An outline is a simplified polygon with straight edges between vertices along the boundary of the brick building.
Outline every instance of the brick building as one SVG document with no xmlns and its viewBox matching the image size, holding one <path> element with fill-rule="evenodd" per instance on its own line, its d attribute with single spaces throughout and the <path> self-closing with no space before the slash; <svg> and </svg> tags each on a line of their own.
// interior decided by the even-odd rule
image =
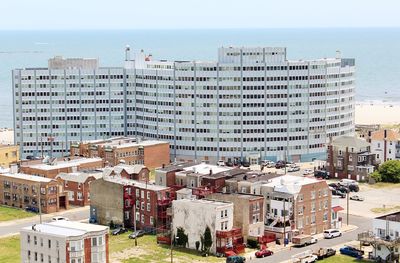
<svg viewBox="0 0 400 263">
<path fill-rule="evenodd" d="M 100 169 L 104 167 L 104 161 L 100 158 L 81 158 L 64 158 L 49 160 L 44 164 L 43 161 L 39 160 L 25 162 L 21 164 L 20 169 L 22 173 L 36 175 L 48 178 L 54 179 L 60 173 L 72 173 L 80 171 L 89 170 L 93 170 Z"/>
<path fill-rule="evenodd" d="M 70 148 L 70 152 L 71 156 L 94 157 L 99 157 L 103 158 L 107 165 L 115 166 L 122 162 L 129 165 L 142 164 L 151 169 L 161 167 L 170 163 L 170 157 L 169 142 L 150 140 L 139 140 L 135 138 L 123 137 L 117 137 L 106 140 L 101 140 L 71 143 Z"/>
<path fill-rule="evenodd" d="M 117 224 L 123 224 L 126 226 L 133 226 L 136 217 L 136 222 L 137 228 L 155 232 L 156 229 L 160 231 L 169 229 L 170 219 L 167 213 L 167 209 L 175 198 L 175 192 L 171 188 L 149 184 L 142 182 L 128 179 L 117 176 L 110 176 L 104 175 L 103 178 L 97 180 L 91 183 L 91 218 L 101 224 L 109 224 L 111 220 Z"/>
<path fill-rule="evenodd" d="M 128 179 L 141 181 L 148 182 L 149 180 L 149 173 L 150 173 L 149 169 L 145 166 L 140 164 L 130 165 L 123 164 L 119 164 L 116 166 L 112 167 L 108 167 L 104 169 L 104 174 L 106 175 L 110 175 L 115 176 L 115 175 Z"/>
<path fill-rule="evenodd" d="M 221 193 L 214 193 L 207 196 L 207 199 L 211 199 L 215 200 L 228 202 L 232 202 L 234 206 L 233 221 L 233 226 L 236 228 L 241 228 L 243 237 L 245 242 L 247 242 L 248 237 L 259 237 L 264 235 L 264 197 L 260 195 L 241 194 Z"/>
<path fill-rule="evenodd" d="M 38 176 L 16 173 L 17 174 L 8 173 L 6 174 L 0 174 L 0 204 L 21 208 L 28 208 L 33 211 L 39 212 L 39 201 L 40 199 L 42 213 L 51 213 L 60 211 L 62 209 L 68 209 L 68 204 L 62 184 L 56 180 L 51 179 Z"/>
<path fill-rule="evenodd" d="M 21 262 L 42 262 L 49 263 L 53 262 L 78 263 L 109 263 L 109 227 L 62 220 L 61 221 L 39 224 L 23 228 L 20 232 L 21 256 Z"/>
<path fill-rule="evenodd" d="M 367 180 L 370 173 L 374 171 L 376 163 L 376 158 L 375 154 L 371 153 L 371 144 L 363 139 L 350 136 L 341 136 L 332 141 L 328 147 L 328 153 L 326 165 L 331 177 L 342 179 L 351 179 L 359 181 Z"/>
<path fill-rule="evenodd" d="M 279 238 L 283 238 L 284 236 L 290 240 L 294 236 L 300 234 L 316 234 L 321 233 L 326 229 L 331 228 L 331 192 L 325 180 L 317 180 L 313 178 L 299 177 L 297 176 L 285 175 L 279 177 L 273 178 L 267 183 L 261 185 L 261 191 L 265 199 L 265 229 L 267 233 L 273 233 Z"/>
<path fill-rule="evenodd" d="M 64 189 L 67 195 L 67 199 L 70 205 L 79 206 L 85 206 L 90 204 L 90 186 L 91 182 L 102 177 L 103 171 L 97 170 L 93 171 L 85 171 L 73 173 L 60 173 L 56 178 L 64 187 Z"/>
</svg>

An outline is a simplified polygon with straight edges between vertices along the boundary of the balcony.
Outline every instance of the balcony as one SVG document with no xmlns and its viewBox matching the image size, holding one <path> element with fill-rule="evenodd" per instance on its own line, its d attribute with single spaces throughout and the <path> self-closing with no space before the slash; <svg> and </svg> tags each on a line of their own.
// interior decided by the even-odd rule
<svg viewBox="0 0 400 263">
<path fill-rule="evenodd" d="M 216 191 L 212 188 L 204 187 L 200 187 L 192 189 L 192 194 L 197 196 L 200 197 L 206 197 L 206 196 L 211 194 L 215 192 Z"/>
<path fill-rule="evenodd" d="M 233 228 L 232 230 L 220 231 L 216 231 L 216 237 L 219 238 L 239 238 L 243 235 L 242 234 L 241 228 Z"/>
<path fill-rule="evenodd" d="M 171 204 L 171 199 L 169 198 L 162 198 L 164 199 L 157 200 L 158 207 L 159 206 L 167 206 Z"/>
<path fill-rule="evenodd" d="M 291 232 L 292 228 L 291 226 L 288 226 L 284 228 L 285 227 L 278 227 L 264 226 L 264 229 L 267 231 L 278 233 Z"/>
</svg>

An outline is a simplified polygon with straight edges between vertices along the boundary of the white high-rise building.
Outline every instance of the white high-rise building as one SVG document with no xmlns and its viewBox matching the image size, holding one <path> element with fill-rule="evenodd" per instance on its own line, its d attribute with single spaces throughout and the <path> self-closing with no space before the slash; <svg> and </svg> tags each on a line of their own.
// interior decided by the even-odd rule
<svg viewBox="0 0 400 263">
<path fill-rule="evenodd" d="M 77 68 L 71 60 L 63 68 L 58 57 L 56 69 L 15 69 L 13 75 L 16 143 L 20 143 L 22 156 L 40 155 L 42 151 L 49 152 L 53 146 L 53 153 L 67 152 L 69 142 L 121 135 L 166 140 L 171 143 L 171 158 L 197 160 L 232 160 L 238 158 L 251 160 L 266 159 L 283 159 L 285 155 L 295 161 L 306 161 L 325 157 L 327 143 L 330 137 L 354 134 L 355 59 L 342 59 L 339 52 L 336 57 L 313 60 L 287 60 L 285 48 L 223 48 L 218 49 L 218 61 L 209 62 L 197 61 L 174 61 L 154 60 L 140 51 L 131 61 L 127 47 L 125 66 L 120 68 L 102 68 L 92 61 L 86 63 L 76 59 Z"/>
</svg>

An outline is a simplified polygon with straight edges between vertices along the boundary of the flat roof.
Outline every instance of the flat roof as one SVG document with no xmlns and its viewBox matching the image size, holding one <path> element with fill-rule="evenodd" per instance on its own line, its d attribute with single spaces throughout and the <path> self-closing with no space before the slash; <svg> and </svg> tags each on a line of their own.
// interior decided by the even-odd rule
<svg viewBox="0 0 400 263">
<path fill-rule="evenodd" d="M 53 222 L 33 225 L 33 226 L 24 227 L 23 230 L 39 232 L 58 236 L 69 237 L 81 236 L 89 232 L 95 232 L 108 230 L 108 227 L 99 225 L 82 223 L 73 221 L 60 220 L 60 221 Z"/>
<path fill-rule="evenodd" d="M 230 167 L 229 167 L 213 165 L 205 163 L 199 163 L 201 164 L 196 164 L 192 166 L 184 167 L 183 170 L 186 171 L 199 174 L 205 175 L 209 175 L 211 169 L 212 173 L 213 174 L 217 174 L 219 173 L 228 171 L 234 169 Z"/>
<path fill-rule="evenodd" d="M 218 201 L 210 199 L 182 199 L 178 200 L 174 200 L 173 203 L 190 203 L 194 206 L 197 204 L 205 204 L 216 207 L 219 207 L 228 205 L 233 204 L 232 202 Z"/>
<path fill-rule="evenodd" d="M 393 222 L 400 222 L 400 211 L 396 211 L 398 212 L 395 212 L 385 215 L 374 218 L 376 219 L 385 220 Z"/>
<path fill-rule="evenodd" d="M 45 170 L 50 170 L 64 168 L 77 166 L 88 163 L 102 161 L 102 159 L 100 158 L 75 158 L 77 159 L 73 159 L 65 161 L 64 160 L 60 161 L 56 160 L 54 164 L 43 163 L 37 164 L 28 165 L 23 165 L 24 167 L 28 167 L 36 169 Z"/>
<path fill-rule="evenodd" d="M 275 177 L 270 179 L 268 183 L 263 184 L 263 185 L 271 187 L 273 187 L 275 192 L 281 192 L 285 193 L 294 194 L 298 193 L 303 185 L 311 184 L 315 183 L 320 182 L 319 180 L 312 178 L 304 177 L 289 175 L 283 175 L 281 176 Z"/>
<path fill-rule="evenodd" d="M 159 171 L 168 172 L 178 170 L 183 170 L 184 168 L 196 165 L 194 162 L 179 162 L 163 167 L 165 168 L 158 168 L 155 170 Z"/>
<path fill-rule="evenodd" d="M 169 187 L 162 186 L 149 183 L 146 183 L 148 184 L 135 180 L 133 180 L 117 176 L 103 176 L 103 179 L 106 181 L 115 183 L 123 185 L 129 185 L 136 186 L 143 189 L 147 189 L 155 191 L 169 190 Z"/>
<path fill-rule="evenodd" d="M 242 193 L 228 193 L 230 192 L 225 193 L 221 192 L 217 192 L 210 195 L 211 196 L 210 199 L 214 199 L 213 196 L 219 196 L 217 195 L 223 196 L 227 196 L 236 197 L 240 199 L 244 199 L 253 200 L 261 199 L 265 198 L 261 195 L 258 195 Z"/>
<path fill-rule="evenodd" d="M 48 183 L 52 181 L 54 180 L 52 179 L 43 177 L 34 175 L 30 175 L 22 173 L 14 173 L 16 174 L 8 173 L 1 173 L 0 175 L 10 178 L 16 179 L 20 179 L 35 182 L 39 182 Z"/>
<path fill-rule="evenodd" d="M 71 173 L 61 173 L 56 176 L 56 178 L 60 178 L 63 180 L 74 182 L 83 183 L 90 177 L 93 177 L 97 179 L 101 178 L 103 175 L 103 171 L 99 170 L 95 170 L 93 171 L 86 171 Z"/>
</svg>

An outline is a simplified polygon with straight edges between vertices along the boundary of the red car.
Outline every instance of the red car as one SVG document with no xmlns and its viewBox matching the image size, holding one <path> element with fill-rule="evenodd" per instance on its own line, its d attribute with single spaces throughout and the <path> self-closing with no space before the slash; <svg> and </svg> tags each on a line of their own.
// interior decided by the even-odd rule
<svg viewBox="0 0 400 263">
<path fill-rule="evenodd" d="M 261 258 L 272 255 L 273 253 L 272 251 L 265 249 L 261 250 L 260 250 L 255 253 L 255 255 L 257 258 Z"/>
</svg>

